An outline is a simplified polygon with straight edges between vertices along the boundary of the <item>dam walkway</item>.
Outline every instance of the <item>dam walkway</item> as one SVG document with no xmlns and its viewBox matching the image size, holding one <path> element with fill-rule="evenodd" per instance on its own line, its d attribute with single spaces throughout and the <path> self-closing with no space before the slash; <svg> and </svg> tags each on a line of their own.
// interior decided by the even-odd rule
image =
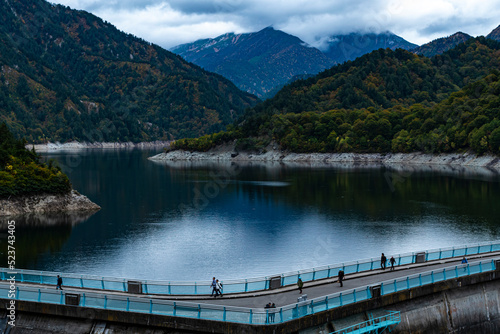
<svg viewBox="0 0 500 334">
<path fill-rule="evenodd" d="M 90 309 L 110 310 L 182 317 L 260 325 L 285 322 L 334 308 L 385 295 L 447 280 L 497 270 L 497 262 L 500 258 L 500 242 L 482 244 L 395 255 L 396 263 L 394 270 L 380 268 L 380 258 L 358 261 L 255 279 L 230 281 L 224 282 L 223 298 L 211 297 L 210 281 L 200 282 L 174 282 L 133 280 L 25 270 L 1 268 L 0 299 L 78 306 Z M 64 290 L 55 290 L 57 274 L 64 278 Z M 339 269 L 345 271 L 345 279 L 341 288 L 337 277 Z M 298 276 L 305 283 L 301 294 L 297 287 Z M 277 308 L 264 308 L 269 303 L 274 303 Z M 463 257 L 467 257 L 468 263 L 462 264 Z M 373 317 L 384 317 L 376 313 Z"/>
</svg>

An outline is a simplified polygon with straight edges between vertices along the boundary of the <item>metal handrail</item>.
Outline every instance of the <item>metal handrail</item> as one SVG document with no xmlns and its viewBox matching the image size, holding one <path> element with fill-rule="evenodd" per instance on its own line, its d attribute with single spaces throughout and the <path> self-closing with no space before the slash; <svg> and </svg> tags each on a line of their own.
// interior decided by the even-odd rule
<svg viewBox="0 0 500 334">
<path fill-rule="evenodd" d="M 192 282 L 186 281 L 145 280 L 78 274 L 17 269 L 16 281 L 43 284 L 56 284 L 56 275 L 61 275 L 64 279 L 64 285 L 76 287 L 118 291 L 126 292 L 128 281 L 140 282 L 143 292 L 153 294 L 180 295 L 211 295 L 211 281 Z M 339 270 L 343 270 L 346 275 L 363 272 L 368 272 L 380 268 L 380 258 L 371 258 L 362 260 L 346 262 L 262 277 L 243 279 L 220 280 L 223 284 L 225 293 L 240 293 L 265 290 L 269 289 L 270 280 L 274 277 L 281 277 L 280 286 L 290 286 L 296 284 L 299 275 L 304 283 L 337 277 Z M 401 265 L 417 263 L 418 256 L 425 254 L 425 261 L 439 260 L 441 259 L 488 253 L 500 251 L 500 241 L 494 241 L 464 246 L 443 248 L 424 251 L 393 255 L 397 266 Z M 0 268 L 0 280 L 7 280 L 8 273 L 13 271 L 6 268 Z"/>
<path fill-rule="evenodd" d="M 189 302 L 162 300 L 147 297 L 141 298 L 89 292 L 85 292 L 81 294 L 79 306 L 91 309 L 104 309 L 166 315 L 251 324 L 257 324 L 282 323 L 309 315 L 372 298 L 372 286 L 381 286 L 381 294 L 384 295 L 434 283 L 440 281 L 496 270 L 495 259 L 469 263 L 402 277 L 370 285 L 296 303 L 273 309 L 251 308 L 205 304 Z M 8 282 L 0 282 L 0 298 L 57 304 L 64 304 L 64 292 L 51 289 L 16 285 L 15 290 L 15 298 L 11 298 L 12 288 Z"/>
</svg>

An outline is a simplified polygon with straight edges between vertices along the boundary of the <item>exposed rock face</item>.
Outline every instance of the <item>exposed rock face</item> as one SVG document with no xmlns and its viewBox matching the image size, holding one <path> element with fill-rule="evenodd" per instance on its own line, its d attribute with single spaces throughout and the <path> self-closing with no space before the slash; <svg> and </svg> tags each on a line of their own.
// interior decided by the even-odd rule
<svg viewBox="0 0 500 334">
<path fill-rule="evenodd" d="M 89 212 L 93 212 L 99 210 L 100 206 L 92 202 L 85 196 L 80 194 L 77 191 L 73 190 L 69 194 L 63 195 L 58 195 L 48 194 L 24 196 L 7 199 L 0 199 L 0 216 L 15 216 L 34 213 L 41 213 L 45 214 L 52 213 Z"/>
<path fill-rule="evenodd" d="M 357 163 L 361 164 L 366 163 L 393 164 L 426 165 L 447 165 L 480 167 L 484 167 L 500 170 L 500 158 L 492 155 L 478 156 L 472 153 L 436 154 L 438 155 L 418 153 L 361 154 L 351 153 L 290 153 L 272 149 L 260 154 L 240 152 L 236 155 L 234 151 L 216 148 L 207 152 L 190 152 L 178 150 L 159 154 L 148 159 L 158 161 L 199 161 L 203 160 L 224 161 L 278 161 L 288 163 L 302 162 L 313 163 Z"/>
</svg>

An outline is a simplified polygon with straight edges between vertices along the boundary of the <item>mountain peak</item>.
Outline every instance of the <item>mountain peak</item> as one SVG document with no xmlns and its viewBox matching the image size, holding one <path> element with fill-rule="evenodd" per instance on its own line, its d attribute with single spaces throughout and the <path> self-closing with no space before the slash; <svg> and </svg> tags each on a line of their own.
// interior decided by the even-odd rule
<svg viewBox="0 0 500 334">
<path fill-rule="evenodd" d="M 316 74 L 334 65 L 334 62 L 329 59 L 316 48 L 312 48 L 306 43 L 297 37 L 286 33 L 269 26 L 259 31 L 250 33 L 223 35 L 211 39 L 201 40 L 175 47 L 171 50 L 185 59 L 198 65 L 209 71 L 215 72 L 228 78 L 232 81 L 241 89 L 261 97 L 274 90 L 277 86 L 281 87 L 297 75 Z"/>
<path fill-rule="evenodd" d="M 499 41 L 500 41 L 500 25 L 496 28 L 485 37 L 492 39 Z"/>
<path fill-rule="evenodd" d="M 349 60 L 352 60 L 372 51 L 382 48 L 389 48 L 393 50 L 399 48 L 409 50 L 414 48 L 418 45 L 409 42 L 389 31 L 378 33 L 372 33 L 354 32 L 344 35 L 332 35 L 328 43 L 327 48 L 324 52 L 330 58 L 338 63 L 342 63 Z"/>
<path fill-rule="evenodd" d="M 473 37 L 465 33 L 459 31 L 447 37 L 440 38 L 423 45 L 412 50 L 414 53 L 426 56 L 427 57 L 431 57 L 435 55 L 440 54 L 453 48 L 457 45 L 464 42 Z"/>
</svg>

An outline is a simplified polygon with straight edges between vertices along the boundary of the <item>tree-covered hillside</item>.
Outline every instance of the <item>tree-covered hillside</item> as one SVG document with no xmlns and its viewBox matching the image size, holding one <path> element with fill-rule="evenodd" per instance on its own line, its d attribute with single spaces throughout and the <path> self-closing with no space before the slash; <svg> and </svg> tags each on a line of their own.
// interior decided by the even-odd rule
<svg viewBox="0 0 500 334">
<path fill-rule="evenodd" d="M 16 136 L 23 136 L 30 142 L 79 140 L 84 141 L 143 141 L 197 136 L 221 130 L 239 116 L 246 108 L 255 104 L 257 100 L 254 96 L 240 91 L 228 80 L 218 75 L 207 72 L 158 46 L 119 31 L 114 26 L 90 14 L 40 0 L 12 1 L 0 1 L 0 121 L 5 121 Z"/>
<path fill-rule="evenodd" d="M 0 198 L 5 197 L 31 194 L 50 193 L 55 194 L 68 193 L 71 189 L 71 185 L 67 176 L 61 172 L 59 168 L 54 166 L 50 163 L 47 165 L 40 162 L 38 157 L 34 151 L 30 151 L 25 148 L 26 140 L 17 140 L 8 129 L 5 123 L 0 123 Z"/>
<path fill-rule="evenodd" d="M 422 151 L 432 153 L 472 150 L 477 153 L 500 153 L 500 43 L 484 38 L 470 40 L 443 54 L 430 59 L 401 50 L 380 50 L 324 72 L 313 78 L 291 84 L 278 93 L 274 98 L 258 105 L 246 115 L 238 125 L 226 132 L 191 140 L 178 140 L 171 147 L 193 150 L 206 150 L 221 142 L 238 139 L 237 149 L 262 150 L 272 140 L 280 144 L 281 148 L 295 152 L 405 152 Z"/>
</svg>

